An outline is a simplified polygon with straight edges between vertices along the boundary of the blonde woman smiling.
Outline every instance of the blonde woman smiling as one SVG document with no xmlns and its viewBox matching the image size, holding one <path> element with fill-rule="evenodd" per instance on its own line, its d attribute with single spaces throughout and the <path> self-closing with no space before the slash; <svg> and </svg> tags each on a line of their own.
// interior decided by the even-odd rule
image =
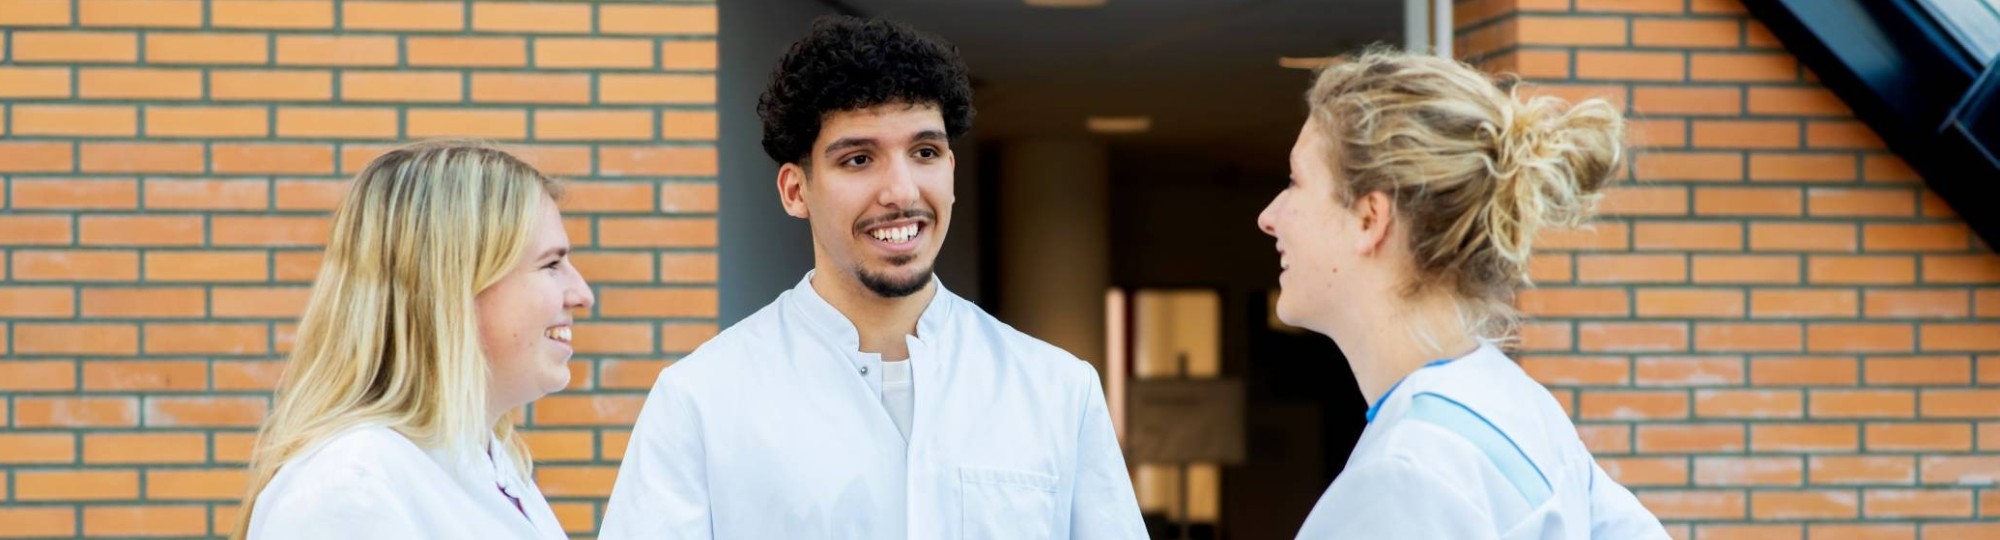
<svg viewBox="0 0 2000 540">
<path fill-rule="evenodd" d="M 428 142 L 389 151 L 361 171 L 334 216 L 330 241 L 285 372 L 277 388 L 273 413 L 260 434 L 251 463 L 251 488 L 240 515 L 235 538 L 566 538 L 530 475 L 530 458 L 521 437 L 512 428 L 513 411 L 568 384 L 572 312 L 592 306 L 594 296 L 568 258 L 569 244 L 555 201 L 560 186 L 514 156 L 476 143 Z"/>
</svg>

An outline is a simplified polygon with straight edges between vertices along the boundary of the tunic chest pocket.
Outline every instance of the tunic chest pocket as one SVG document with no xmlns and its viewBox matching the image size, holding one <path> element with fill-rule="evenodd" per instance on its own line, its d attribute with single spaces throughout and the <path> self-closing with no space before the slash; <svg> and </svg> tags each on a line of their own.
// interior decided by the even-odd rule
<svg viewBox="0 0 2000 540">
<path fill-rule="evenodd" d="M 1054 538 L 1057 507 L 1057 476 L 1027 471 L 963 467 L 959 469 L 962 512 L 962 538 L 966 540 Z"/>
</svg>

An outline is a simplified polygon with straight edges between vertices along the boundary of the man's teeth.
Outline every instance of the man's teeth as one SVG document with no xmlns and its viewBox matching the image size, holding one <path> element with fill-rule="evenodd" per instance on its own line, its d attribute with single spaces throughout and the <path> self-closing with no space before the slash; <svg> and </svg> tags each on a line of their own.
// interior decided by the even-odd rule
<svg viewBox="0 0 2000 540">
<path fill-rule="evenodd" d="M 876 239 L 889 242 L 899 243 L 907 241 L 916 235 L 919 229 L 919 224 L 904 225 L 906 226 L 883 228 L 874 230 L 870 233 Z"/>
<path fill-rule="evenodd" d="M 565 326 L 552 328 L 545 330 L 545 336 L 549 338 L 560 342 L 567 343 L 571 342 L 572 333 L 570 327 Z"/>
</svg>

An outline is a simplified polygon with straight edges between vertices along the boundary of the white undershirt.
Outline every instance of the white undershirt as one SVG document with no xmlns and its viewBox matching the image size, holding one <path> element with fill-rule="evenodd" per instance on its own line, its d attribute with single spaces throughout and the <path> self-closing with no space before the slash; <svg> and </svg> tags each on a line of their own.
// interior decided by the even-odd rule
<svg viewBox="0 0 2000 540">
<path fill-rule="evenodd" d="M 909 438 L 914 401 L 913 384 L 909 360 L 882 362 L 883 369 L 882 378 L 882 403 L 907 443 Z"/>
</svg>

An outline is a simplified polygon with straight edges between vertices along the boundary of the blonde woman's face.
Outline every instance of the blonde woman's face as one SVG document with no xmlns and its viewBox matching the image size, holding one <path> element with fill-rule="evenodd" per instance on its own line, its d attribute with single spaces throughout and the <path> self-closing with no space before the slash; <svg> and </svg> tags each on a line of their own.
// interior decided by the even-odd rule
<svg viewBox="0 0 2000 540">
<path fill-rule="evenodd" d="M 1353 245 L 1354 214 L 1336 201 L 1335 191 L 1337 179 L 1328 162 L 1324 137 L 1315 121 L 1307 121 L 1290 154 L 1291 181 L 1258 216 L 1258 228 L 1275 238 L 1278 255 L 1280 293 L 1277 306 L 1278 318 L 1288 324 L 1325 333 L 1324 316 L 1340 297 L 1339 272 L 1352 261 L 1352 254 L 1340 248 Z"/>
<path fill-rule="evenodd" d="M 477 295 L 476 300 L 482 344 L 490 365 L 489 405 L 495 412 L 509 410 L 566 387 L 571 377 L 567 364 L 573 354 L 570 338 L 573 311 L 590 307 L 595 299 L 584 279 L 568 258 L 570 244 L 554 200 L 543 194 L 534 227 L 519 259 L 503 278 Z"/>
</svg>

